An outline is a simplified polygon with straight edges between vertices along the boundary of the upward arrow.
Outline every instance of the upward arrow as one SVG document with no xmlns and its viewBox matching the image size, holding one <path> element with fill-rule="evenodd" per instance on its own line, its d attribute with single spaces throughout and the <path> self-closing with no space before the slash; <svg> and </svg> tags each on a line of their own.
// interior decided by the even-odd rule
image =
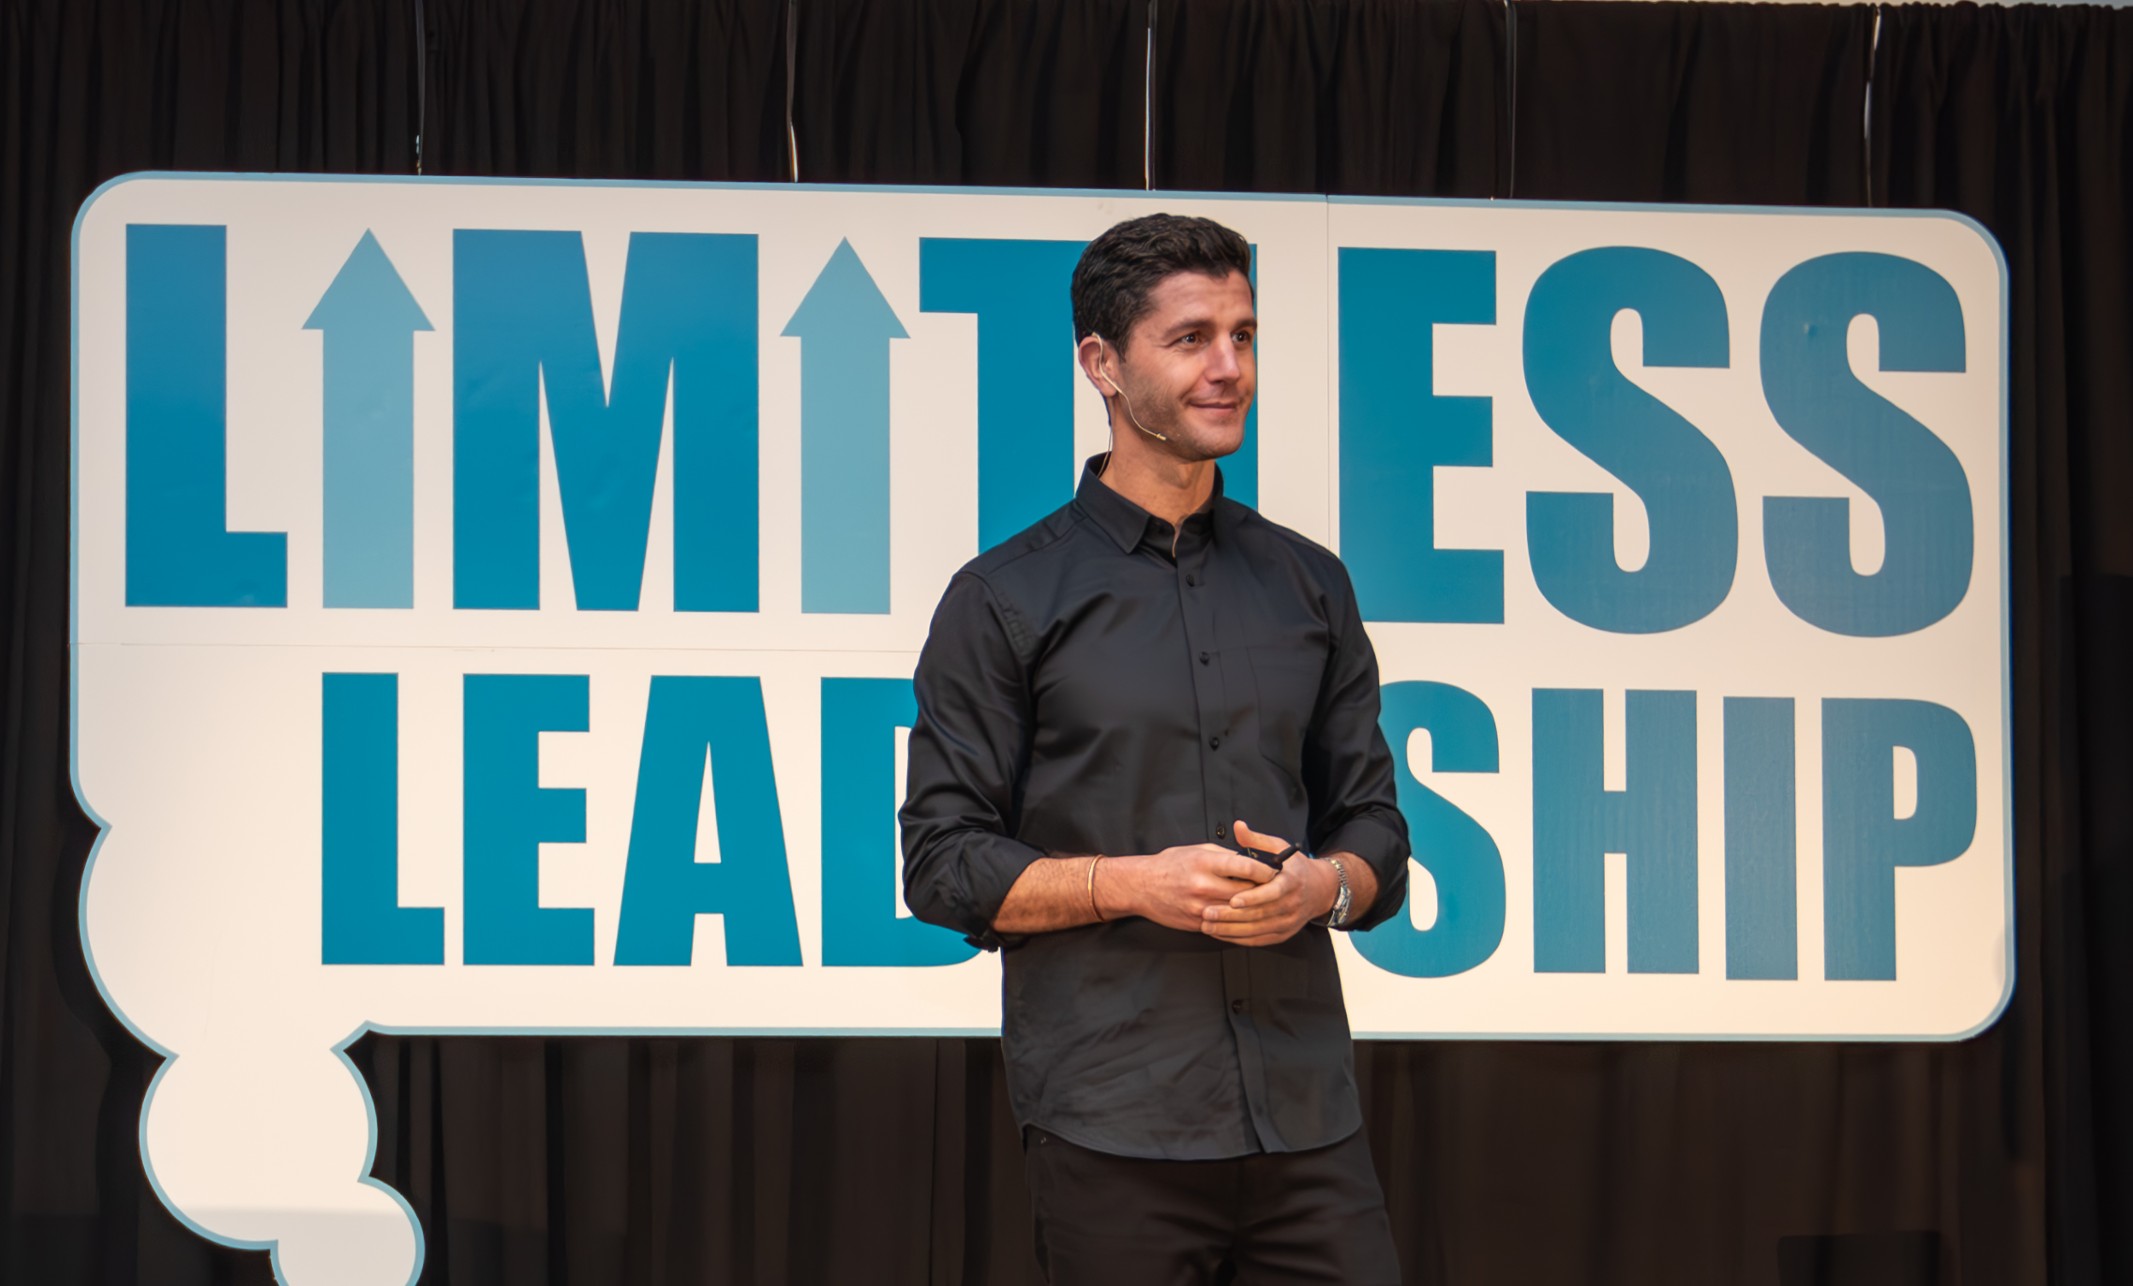
<svg viewBox="0 0 2133 1286">
<path fill-rule="evenodd" d="M 802 342 L 802 608 L 807 613 L 887 613 L 890 609 L 889 558 L 889 341 L 909 335 L 848 241 L 841 242 L 781 333 Z"/>
<path fill-rule="evenodd" d="M 413 604 L 412 333 L 434 329 L 371 232 L 366 231 L 303 326 L 323 332 L 324 510 L 324 604 L 329 607 L 408 608 Z"/>
</svg>

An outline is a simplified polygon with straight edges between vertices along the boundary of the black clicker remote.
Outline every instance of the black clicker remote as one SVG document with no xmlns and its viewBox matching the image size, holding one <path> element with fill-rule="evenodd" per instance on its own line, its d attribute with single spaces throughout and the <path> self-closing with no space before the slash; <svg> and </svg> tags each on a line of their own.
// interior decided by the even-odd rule
<svg viewBox="0 0 2133 1286">
<path fill-rule="evenodd" d="M 1239 847 L 1234 851 L 1258 861 L 1278 872 L 1282 869 L 1286 859 L 1300 851 L 1297 845 L 1291 845 L 1278 853 L 1263 850 Z"/>
</svg>

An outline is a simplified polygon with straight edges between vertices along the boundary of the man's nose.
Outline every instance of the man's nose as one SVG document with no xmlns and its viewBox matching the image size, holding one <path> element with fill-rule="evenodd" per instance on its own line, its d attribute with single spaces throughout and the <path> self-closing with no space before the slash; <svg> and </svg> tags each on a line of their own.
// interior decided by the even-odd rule
<svg viewBox="0 0 2133 1286">
<path fill-rule="evenodd" d="M 1241 374 L 1240 349 L 1234 340 L 1223 339 L 1215 342 L 1211 347 L 1206 374 L 1210 379 L 1220 382 L 1235 381 Z"/>
</svg>

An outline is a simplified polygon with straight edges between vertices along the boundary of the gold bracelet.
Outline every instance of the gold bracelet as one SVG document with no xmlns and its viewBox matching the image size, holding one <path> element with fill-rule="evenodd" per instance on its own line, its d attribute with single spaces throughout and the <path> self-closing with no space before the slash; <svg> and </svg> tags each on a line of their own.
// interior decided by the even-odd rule
<svg viewBox="0 0 2133 1286">
<path fill-rule="evenodd" d="M 1107 918 L 1102 913 L 1097 903 L 1095 891 L 1095 874 L 1098 863 L 1103 859 L 1104 855 L 1100 853 L 1092 856 L 1086 875 L 1086 884 L 1090 907 L 1098 922 L 1106 922 Z"/>
</svg>

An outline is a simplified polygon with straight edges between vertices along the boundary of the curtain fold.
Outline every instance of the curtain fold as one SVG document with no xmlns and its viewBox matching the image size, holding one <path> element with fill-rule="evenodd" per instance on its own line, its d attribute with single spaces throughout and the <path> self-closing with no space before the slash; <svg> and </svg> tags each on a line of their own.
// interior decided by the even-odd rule
<svg viewBox="0 0 2133 1286">
<path fill-rule="evenodd" d="M 1526 199 L 1759 204 L 1864 205 L 1865 90 L 1875 7 L 1861 4 L 1815 5 L 1650 4 L 1631 0 L 1595 0 L 1569 5 L 1522 0 L 1513 5 L 1517 59 L 1517 196 Z"/>
<path fill-rule="evenodd" d="M 1167 0 L 1159 9 L 1152 100 L 1154 186 L 1187 191 L 1260 191 L 1456 197 L 1500 196 L 1508 155 L 1502 155 L 1504 6 L 1480 0 L 1364 0 L 1338 5 L 1315 0 L 1265 0 L 1245 5 L 1216 0 Z"/>
<path fill-rule="evenodd" d="M 433 45 L 423 169 L 432 174 L 782 182 L 790 176 L 785 122 L 787 21 L 791 6 L 783 0 L 689 4 L 642 0 L 431 0 L 424 6 Z"/>
<path fill-rule="evenodd" d="M 2110 1283 L 2133 1278 L 2118 1227 L 2129 1200 L 2133 1039 L 2115 1019 L 2133 999 L 2133 808 L 2119 787 L 2133 761 L 2133 523 L 2115 501 L 2133 482 L 2128 156 L 2133 14 L 2101 9 L 1882 8 L 1835 6 L 1374 0 L 985 0 L 431 0 L 409 3 L 16 0 L 0 10 L 0 962 L 0 1281 L 128 1284 L 271 1281 L 266 1256 L 212 1245 L 182 1228 L 147 1188 L 136 1145 L 139 1106 L 157 1060 L 106 1011 L 81 959 L 74 908 L 93 830 L 74 802 L 67 767 L 68 236 L 75 209 L 105 178 L 143 168 L 412 173 L 418 124 L 428 173 L 765 181 L 868 182 L 1140 188 L 1144 162 L 1161 188 L 1546 199 L 1947 207 L 1980 219 L 2006 248 L 2013 306 L 2011 494 L 2020 974 L 2015 1002 L 1999 1025 L 1963 1045 L 1365 1043 L 1357 1049 L 1366 1116 L 1410 1286 L 1483 1281 L 1703 1286 Z M 1026 1200 L 996 1041 L 941 1039 L 568 1039 L 370 1036 L 352 1050 L 377 1099 L 378 1176 L 408 1197 L 425 1224 L 427 1283 L 1034 1283 Z"/>
<path fill-rule="evenodd" d="M 1141 187 L 1143 75 L 1148 0 L 941 0 L 926 4 L 855 0 L 802 0 L 798 25 L 794 122 L 803 181 L 1104 188 Z"/>
</svg>

